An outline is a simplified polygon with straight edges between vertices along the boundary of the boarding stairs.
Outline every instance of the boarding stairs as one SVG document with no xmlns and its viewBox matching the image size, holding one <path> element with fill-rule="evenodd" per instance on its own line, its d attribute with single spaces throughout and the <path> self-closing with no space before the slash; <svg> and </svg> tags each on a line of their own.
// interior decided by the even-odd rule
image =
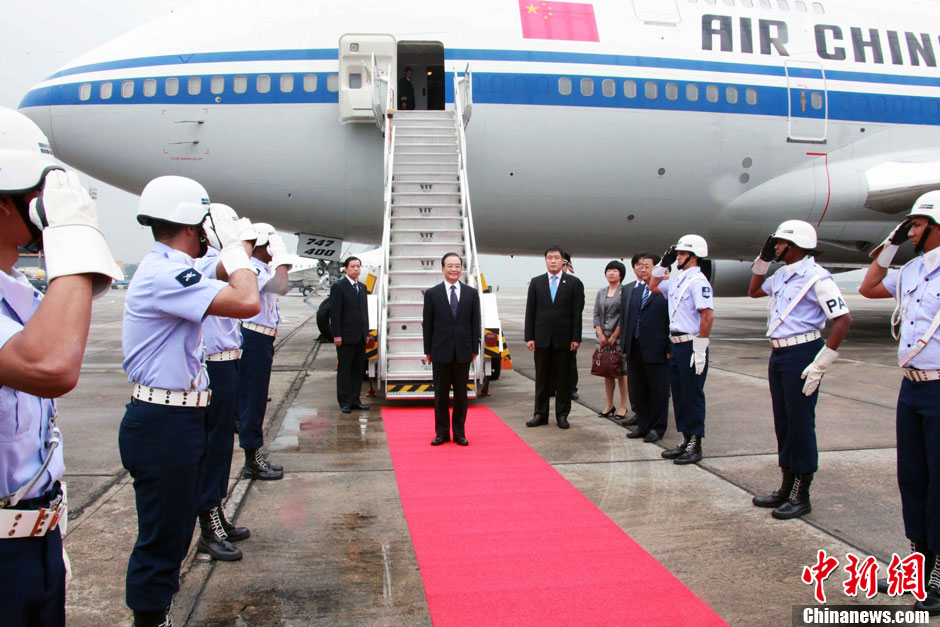
<svg viewBox="0 0 940 627">
<path fill-rule="evenodd" d="M 476 252 L 467 186 L 464 129 L 468 116 L 461 96 L 469 98 L 469 70 L 464 77 L 455 76 L 457 102 L 454 110 L 434 111 L 396 111 L 388 119 L 386 130 L 387 150 L 383 249 L 386 255 L 379 297 L 379 377 L 384 380 L 386 398 L 433 398 L 432 365 L 425 363 L 422 323 L 424 292 L 443 280 L 441 258 L 447 252 L 457 252 L 464 261 L 463 283 L 477 289 L 482 283 Z M 482 357 L 471 365 L 468 397 L 475 398 L 482 382 Z"/>
</svg>

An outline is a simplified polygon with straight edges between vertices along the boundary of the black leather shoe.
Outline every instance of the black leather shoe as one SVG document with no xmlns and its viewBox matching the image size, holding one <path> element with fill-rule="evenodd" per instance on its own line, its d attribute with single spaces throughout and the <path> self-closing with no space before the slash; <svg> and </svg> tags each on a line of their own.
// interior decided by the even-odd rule
<svg viewBox="0 0 940 627">
<path fill-rule="evenodd" d="M 133 627 L 173 627 L 173 623 L 170 614 L 170 606 L 164 610 L 156 612 L 143 612 L 133 611 L 134 618 Z"/>
<path fill-rule="evenodd" d="M 649 443 L 653 443 L 658 441 L 663 438 L 663 434 L 655 430 L 651 430 L 644 438 L 644 442 Z"/>
<path fill-rule="evenodd" d="M 213 559 L 221 561 L 236 561 L 242 559 L 242 552 L 228 541 L 217 510 L 217 509 L 199 512 L 198 516 L 201 533 L 197 545 L 197 551 L 209 554 Z"/>
<path fill-rule="evenodd" d="M 621 425 L 629 427 L 630 426 L 635 426 L 639 424 L 635 415 L 629 418 L 624 415 L 623 420 L 619 422 Z"/>
<path fill-rule="evenodd" d="M 610 408 L 612 409 L 605 411 L 607 412 L 600 412 L 596 415 L 599 417 L 611 417 L 614 413 L 616 408 L 612 407 Z"/>
<path fill-rule="evenodd" d="M 641 430 L 639 428 L 626 434 L 626 437 L 630 439 L 636 439 L 645 438 L 649 432 Z"/>
<path fill-rule="evenodd" d="M 348 414 L 351 413 L 351 407 L 347 405 L 341 405 L 340 408 L 342 413 Z"/>
<path fill-rule="evenodd" d="M 469 443 L 467 439 L 462 437 L 463 438 L 455 438 L 455 443 L 460 446 L 468 446 Z"/>
<path fill-rule="evenodd" d="M 223 509 L 221 506 L 217 508 L 217 512 L 228 540 L 233 543 L 249 538 L 251 534 L 249 529 L 245 527 L 240 527 L 236 526 L 227 519 Z"/>
<path fill-rule="evenodd" d="M 940 615 L 940 589 L 935 584 L 927 587 L 926 592 L 926 596 L 924 600 L 915 602 L 914 607 L 917 610 L 926 610 L 930 616 Z"/>
<path fill-rule="evenodd" d="M 534 427 L 546 425 L 548 424 L 548 419 L 538 416 L 534 416 L 530 421 L 526 422 L 526 427 Z"/>
<path fill-rule="evenodd" d="M 677 446 L 675 448 L 664 451 L 661 453 L 661 457 L 668 459 L 675 459 L 679 457 L 685 450 L 689 442 L 689 436 L 683 435 L 683 439 L 681 443 Z"/>
<path fill-rule="evenodd" d="M 449 441 L 439 437 L 435 437 L 431 442 L 432 447 L 433 446 L 438 446 L 443 444 Z"/>
<path fill-rule="evenodd" d="M 371 407 L 360 402 L 356 402 L 351 405 L 352 410 L 353 409 L 362 410 L 369 410 L 370 408 Z"/>
<path fill-rule="evenodd" d="M 557 424 L 559 428 L 564 429 L 568 429 L 570 426 L 567 417 L 561 417 L 557 418 Z"/>
<path fill-rule="evenodd" d="M 579 395 L 576 391 L 572 391 L 570 398 L 572 400 L 579 400 Z"/>
<path fill-rule="evenodd" d="M 765 508 L 776 508 L 784 504 L 789 498 L 793 485 L 795 477 L 789 467 L 781 467 L 782 481 L 780 488 L 768 495 L 757 495 L 752 498 L 752 502 L 755 506 Z M 885 580 L 885 589 L 881 592 L 887 592 L 887 580 Z"/>
<path fill-rule="evenodd" d="M 269 480 L 279 480 L 283 478 L 283 470 L 276 470 L 269 465 L 266 459 L 260 453 L 260 449 L 245 450 L 245 465 L 242 472 L 243 477 L 248 479 Z"/>
<path fill-rule="evenodd" d="M 771 513 L 774 518 L 787 520 L 798 517 L 811 512 L 812 508 L 810 500 L 810 486 L 814 477 L 813 473 L 801 474 L 794 473 L 795 479 L 788 500 L 773 510 Z"/>
</svg>

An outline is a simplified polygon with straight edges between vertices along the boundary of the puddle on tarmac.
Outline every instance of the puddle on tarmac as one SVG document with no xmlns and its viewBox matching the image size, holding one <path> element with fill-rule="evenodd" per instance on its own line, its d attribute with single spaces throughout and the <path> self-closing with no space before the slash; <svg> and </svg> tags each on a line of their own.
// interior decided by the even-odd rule
<svg viewBox="0 0 940 627">
<path fill-rule="evenodd" d="M 322 410 L 293 404 L 287 411 L 279 433 L 270 447 L 272 451 L 293 452 L 331 452 L 346 453 L 372 449 L 384 445 L 385 440 L 381 430 L 381 417 L 340 413 L 338 409 Z"/>
</svg>

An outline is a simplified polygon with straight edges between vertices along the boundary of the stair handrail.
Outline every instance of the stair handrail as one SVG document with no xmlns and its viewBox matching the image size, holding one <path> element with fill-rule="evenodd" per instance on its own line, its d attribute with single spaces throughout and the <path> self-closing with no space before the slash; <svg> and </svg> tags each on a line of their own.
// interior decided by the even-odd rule
<svg viewBox="0 0 940 627">
<path fill-rule="evenodd" d="M 465 67 L 463 80 L 464 84 L 465 98 L 463 101 L 464 110 L 462 115 L 464 128 L 468 125 L 472 112 L 472 107 L 473 103 L 472 96 L 472 74 L 469 63 Z"/>
<path fill-rule="evenodd" d="M 377 62 L 374 52 L 371 56 L 372 96 L 372 100 L 373 110 L 377 127 L 380 131 L 385 132 L 385 113 L 382 109 L 383 100 L 381 92 L 381 83 L 385 83 L 386 91 L 388 88 L 388 79 L 377 72 Z"/>
<path fill-rule="evenodd" d="M 389 125 L 391 132 L 385 134 L 389 136 L 389 142 L 386 151 L 385 187 L 384 192 L 384 211 L 382 245 L 383 254 L 382 273 L 378 302 L 379 319 L 377 328 L 380 336 L 378 346 L 378 361 L 377 376 L 379 381 L 387 379 L 388 325 L 388 301 L 390 258 L 390 239 L 392 204 L 392 176 L 394 160 L 394 141 L 396 130 L 389 116 Z"/>
<path fill-rule="evenodd" d="M 468 191 L 469 185 L 466 163 L 466 139 L 465 135 L 464 104 L 461 94 L 461 87 L 468 85 L 469 63 L 466 68 L 464 77 L 459 76 L 455 68 L 454 73 L 454 94 L 455 113 L 454 117 L 458 140 L 458 168 L 460 179 L 460 194 L 463 217 L 464 240 L 468 242 L 467 260 L 468 270 L 473 278 L 475 287 L 482 296 L 483 287 L 482 276 L 479 264 L 473 224 L 471 203 Z M 475 364 L 475 377 L 478 383 L 482 383 L 484 377 L 483 368 L 484 342 L 483 333 L 481 333 L 480 345 L 476 348 L 477 360 Z"/>
</svg>

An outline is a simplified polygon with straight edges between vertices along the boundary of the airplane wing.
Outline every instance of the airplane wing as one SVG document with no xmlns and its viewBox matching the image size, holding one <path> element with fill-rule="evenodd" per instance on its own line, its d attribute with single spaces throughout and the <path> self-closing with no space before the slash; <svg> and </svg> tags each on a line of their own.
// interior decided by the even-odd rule
<svg viewBox="0 0 940 627">
<path fill-rule="evenodd" d="M 882 213 L 897 214 L 908 211 L 919 196 L 929 191 L 940 189 L 940 151 L 926 151 L 907 158 L 885 162 L 870 168 L 864 172 L 868 185 L 868 194 L 865 207 Z"/>
</svg>

